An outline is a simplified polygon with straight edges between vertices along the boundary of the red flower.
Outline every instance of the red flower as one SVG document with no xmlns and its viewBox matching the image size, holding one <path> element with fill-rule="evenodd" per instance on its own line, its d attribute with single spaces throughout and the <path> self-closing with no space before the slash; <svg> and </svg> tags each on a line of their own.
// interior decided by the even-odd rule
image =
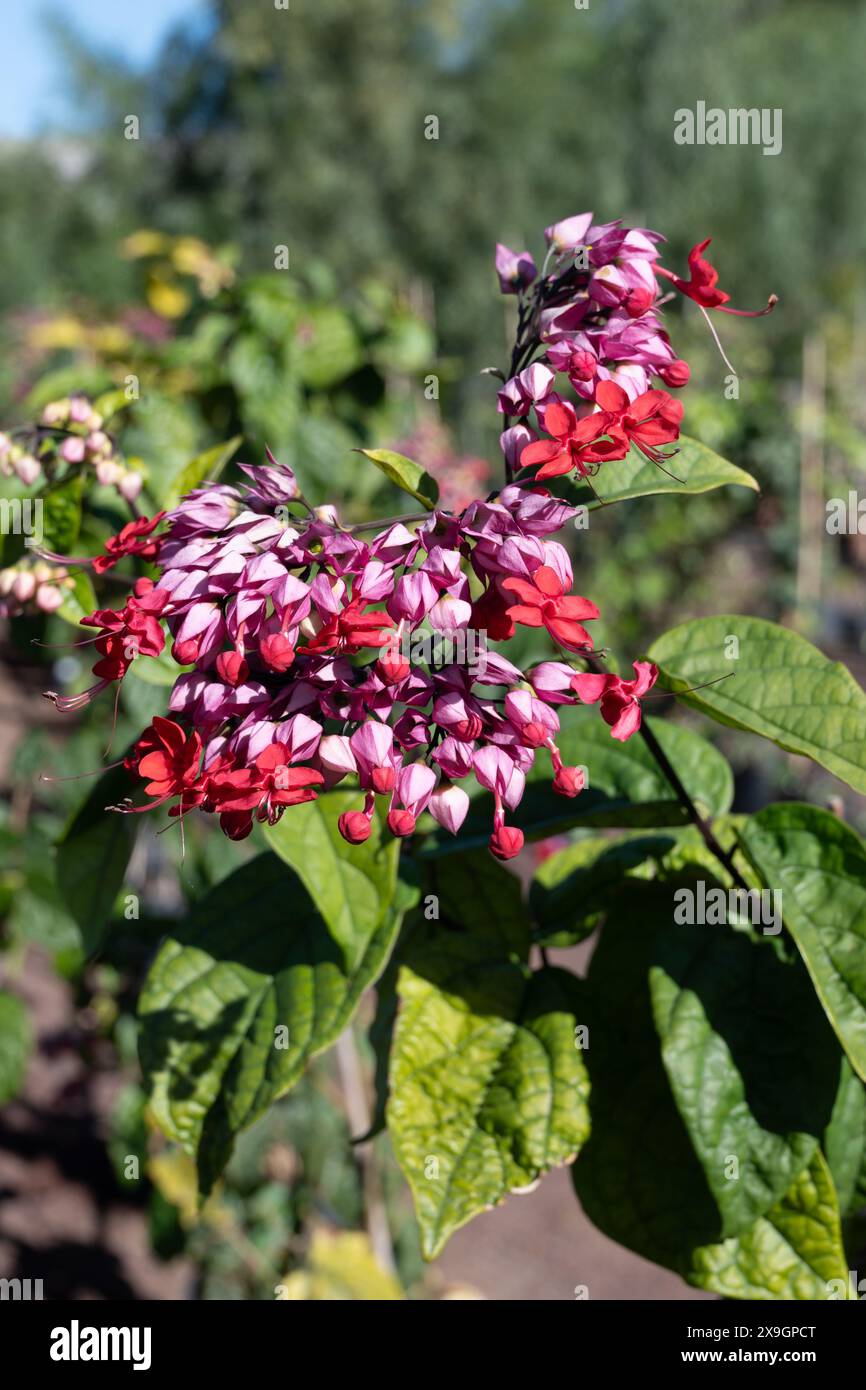
<svg viewBox="0 0 866 1390">
<path fill-rule="evenodd" d="M 629 681 L 612 674 L 576 674 L 570 682 L 583 703 L 594 703 L 600 700 L 602 717 L 611 727 L 612 737 L 624 742 L 640 728 L 642 713 L 639 701 L 654 685 L 658 676 L 658 668 L 655 664 L 644 662 L 633 662 L 636 678 Z"/>
<path fill-rule="evenodd" d="M 260 753 L 252 767 L 230 770 L 222 769 L 207 778 L 207 801 L 220 811 L 222 828 L 234 839 L 244 838 L 252 828 L 252 811 L 257 819 L 273 825 L 280 819 L 286 807 L 315 799 L 317 794 L 313 788 L 324 781 L 322 773 L 306 767 L 293 767 L 289 765 L 291 754 L 289 746 L 275 741 Z"/>
<path fill-rule="evenodd" d="M 170 596 L 166 590 L 152 588 L 142 592 L 141 597 L 131 597 L 122 610 L 98 610 L 80 620 L 81 625 L 99 627 L 100 633 L 95 642 L 96 649 L 103 657 L 93 666 L 93 673 L 105 681 L 121 680 L 137 655 L 156 657 L 162 652 L 165 641 L 164 633 L 157 616 L 169 601 Z"/>
<path fill-rule="evenodd" d="M 607 418 L 607 433 L 625 445 L 635 444 L 654 464 L 668 456 L 659 452 L 661 445 L 675 442 L 678 438 L 683 414 L 683 404 L 662 390 L 652 390 L 645 392 L 630 402 L 626 392 L 610 380 L 599 383 L 595 398 Z"/>
<path fill-rule="evenodd" d="M 598 618 L 600 614 L 596 605 L 586 598 L 565 594 L 561 581 L 555 571 L 546 565 L 534 571 L 533 582 L 511 576 L 502 581 L 503 588 L 516 594 L 521 602 L 508 608 L 509 616 L 517 623 L 533 627 L 544 626 L 559 645 L 575 651 L 592 647 L 592 640 L 580 621 Z"/>
<path fill-rule="evenodd" d="M 536 481 L 568 473 L 574 468 L 582 477 L 593 471 L 593 466 L 608 460 L 621 459 L 626 456 L 628 446 L 619 441 L 603 438 L 609 432 L 607 427 L 610 422 L 605 412 L 595 412 L 578 420 L 572 406 L 555 402 L 544 411 L 544 428 L 554 439 L 534 442 L 525 447 L 520 456 L 521 467 L 542 464 L 536 475 Z"/>
<path fill-rule="evenodd" d="M 731 296 L 726 292 L 717 288 L 718 270 L 702 255 L 713 239 L 709 238 L 691 247 L 688 257 L 690 276 L 688 282 L 661 266 L 655 266 L 656 272 L 671 281 L 679 291 L 705 309 L 717 308 L 722 311 L 740 316 L 755 317 L 766 315 L 776 306 L 777 295 L 770 295 L 766 308 L 759 311 L 744 311 L 726 307 Z"/>
<path fill-rule="evenodd" d="M 331 618 L 307 644 L 307 651 L 320 651 L 334 648 L 339 652 L 355 652 L 367 647 L 381 647 L 387 642 L 389 633 L 395 626 L 394 621 L 389 615 L 381 611 L 363 612 L 363 600 L 353 600 L 338 614 Z"/>
<path fill-rule="evenodd" d="M 195 731 L 187 737 L 179 725 L 161 716 L 155 716 L 151 726 L 146 730 L 125 762 L 126 766 L 147 782 L 144 792 L 157 798 L 148 809 L 174 795 L 181 795 L 181 804 L 172 813 L 182 812 L 203 800 L 203 790 L 199 783 L 199 769 L 202 747 L 201 736 Z"/>
<path fill-rule="evenodd" d="M 147 560 L 152 560 L 157 557 L 163 538 L 147 539 L 166 514 L 163 510 L 152 518 L 140 517 L 126 524 L 116 536 L 109 537 L 105 544 L 105 553 L 94 559 L 93 566 L 97 573 L 101 574 L 112 568 L 118 561 L 126 556 L 135 555 Z"/>
<path fill-rule="evenodd" d="M 503 597 L 494 580 L 487 589 L 478 597 L 473 605 L 470 626 L 477 631 L 485 631 L 491 641 L 509 640 L 514 634 L 515 628 L 514 619 L 509 615 L 508 600 Z"/>
</svg>

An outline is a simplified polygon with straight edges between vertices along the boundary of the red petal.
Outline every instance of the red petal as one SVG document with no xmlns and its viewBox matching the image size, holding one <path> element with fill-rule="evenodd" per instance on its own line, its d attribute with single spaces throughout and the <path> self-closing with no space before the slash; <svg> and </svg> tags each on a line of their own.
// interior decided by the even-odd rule
<svg viewBox="0 0 866 1390">
<path fill-rule="evenodd" d="M 628 408 L 629 402 L 628 396 L 624 389 L 611 380 L 600 382 L 596 390 L 595 401 L 604 410 L 618 415 Z"/>
<path fill-rule="evenodd" d="M 509 576 L 502 581 L 502 588 L 517 595 L 524 603 L 534 607 L 540 607 L 544 600 L 543 594 L 530 582 L 515 576 Z"/>
<path fill-rule="evenodd" d="M 545 597 L 554 598 L 560 597 L 563 593 L 562 583 L 555 570 L 548 566 L 543 565 L 533 572 L 533 582 Z"/>
</svg>

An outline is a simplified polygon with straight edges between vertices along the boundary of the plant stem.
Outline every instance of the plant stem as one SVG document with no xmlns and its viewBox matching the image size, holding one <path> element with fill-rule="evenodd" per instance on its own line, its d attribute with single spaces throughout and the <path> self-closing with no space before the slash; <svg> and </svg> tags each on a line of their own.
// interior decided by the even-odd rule
<svg viewBox="0 0 866 1390">
<path fill-rule="evenodd" d="M 399 523 L 416 523 L 430 518 L 431 511 L 421 511 L 423 512 L 412 513 L 377 519 L 354 524 L 344 528 L 348 532 L 353 533 L 371 529 L 386 528 Z"/>
<path fill-rule="evenodd" d="M 676 793 L 679 800 L 688 813 L 691 820 L 698 829 L 708 849 L 722 864 L 730 874 L 737 886 L 748 891 L 748 887 L 735 865 L 730 854 L 724 850 L 715 835 L 709 822 L 702 816 L 653 732 L 646 721 L 642 719 L 640 732 L 649 750 L 667 779 Z"/>
</svg>

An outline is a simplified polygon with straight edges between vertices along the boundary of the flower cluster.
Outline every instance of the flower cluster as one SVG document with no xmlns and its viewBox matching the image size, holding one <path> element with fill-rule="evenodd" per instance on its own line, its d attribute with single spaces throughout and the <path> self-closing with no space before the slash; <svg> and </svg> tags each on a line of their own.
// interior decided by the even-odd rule
<svg viewBox="0 0 866 1390">
<path fill-rule="evenodd" d="M 16 617 L 29 610 L 51 614 L 61 607 L 74 588 L 74 577 L 62 566 L 50 564 L 40 559 L 35 561 L 28 556 L 23 556 L 13 564 L 0 569 L 0 617 Z"/>
<path fill-rule="evenodd" d="M 44 407 L 38 425 L 30 432 L 26 443 L 19 443 L 7 434 L 0 434 L 0 472 L 7 476 L 15 475 L 27 486 L 33 486 L 43 472 L 50 478 L 58 467 L 64 465 L 85 465 L 91 467 L 99 485 L 115 487 L 124 500 L 133 502 L 141 492 L 142 478 L 138 472 L 128 469 L 117 451 L 113 440 L 103 427 L 104 419 L 86 396 L 80 394 L 50 402 Z"/>
<path fill-rule="evenodd" d="M 581 770 L 564 764 L 557 745 L 559 704 L 577 702 L 579 675 L 565 657 L 590 654 L 593 642 L 585 625 L 599 616 L 595 603 L 573 594 L 572 568 L 565 547 L 550 538 L 575 511 L 540 489 L 509 485 L 493 500 L 472 502 L 458 517 L 438 510 L 412 528 L 399 521 L 372 535 L 339 525 L 330 508 L 315 511 L 299 500 L 293 473 L 273 463 L 244 469 L 249 481 L 241 488 L 215 484 L 190 493 L 168 516 L 130 523 L 94 562 L 98 571 L 130 555 L 154 561 L 158 576 L 138 578 L 123 608 L 99 610 L 82 621 L 96 630 L 96 684 L 79 696 L 52 696 L 60 709 L 76 709 L 125 676 L 133 660 L 160 655 L 167 643 L 178 668 L 166 719 L 156 718 L 125 760 L 130 772 L 144 781 L 149 807 L 172 800 L 171 815 L 182 816 L 194 808 L 218 814 L 223 831 L 233 839 L 249 835 L 254 819 L 275 823 L 288 807 L 350 778 L 359 786 L 358 808 L 343 815 L 339 829 L 350 843 L 368 838 L 377 798 L 385 798 L 391 833 L 407 837 L 424 810 L 455 834 L 469 810 L 468 779 L 493 793 L 492 853 L 505 859 L 520 851 L 524 836 L 505 819 L 521 800 L 527 773 L 538 755 L 549 757 L 554 791 L 571 798 L 584 785 Z M 564 656 L 525 673 L 485 643 L 513 635 L 518 624 L 546 629 Z M 467 656 L 465 638 L 470 632 L 484 641 Z"/>
<path fill-rule="evenodd" d="M 654 377 L 673 390 L 688 384 L 690 366 L 676 355 L 660 319 L 659 275 L 702 308 L 755 316 L 728 306 L 729 295 L 717 288 L 718 273 L 704 256 L 709 241 L 696 244 L 689 256 L 690 279 L 686 281 L 659 264 L 660 233 L 626 227 L 619 221 L 596 225 L 592 213 L 582 213 L 546 228 L 547 257 L 540 275 L 530 252 L 517 253 L 499 243 L 495 261 L 502 291 L 521 295 L 520 326 L 510 376 L 499 393 L 499 411 L 508 419 L 519 418 L 500 437 L 511 475 L 519 468 L 536 467 L 535 481 L 573 472 L 586 480 L 603 462 L 624 459 L 632 445 L 659 466 L 672 455 L 664 449 L 678 440 L 683 411 L 681 402 L 653 383 Z M 566 377 L 577 401 L 563 400 L 556 377 Z M 527 423 L 532 411 L 546 439 Z M 761 314 L 769 311 L 777 301 L 772 296 Z"/>
<path fill-rule="evenodd" d="M 134 661 L 168 652 L 178 667 L 166 718 L 155 718 L 124 761 L 150 800 L 136 811 L 171 802 L 170 814 L 181 819 L 193 809 L 216 815 L 229 838 L 244 838 L 256 820 L 273 824 L 292 806 L 349 779 L 359 801 L 338 823 L 345 840 L 357 845 L 369 837 L 378 798 L 386 803 L 388 827 L 396 837 L 412 835 L 422 811 L 456 834 L 468 812 L 472 782 L 493 794 L 491 852 L 504 860 L 520 852 L 524 836 L 506 817 L 517 808 L 535 758 L 548 759 L 554 792 L 572 798 L 583 789 L 583 769 L 565 764 L 558 745 L 561 705 L 596 702 L 615 739 L 626 740 L 641 727 L 641 701 L 657 679 L 655 666 L 637 661 L 633 680 L 602 672 L 587 625 L 600 616 L 595 603 L 574 593 L 569 552 L 552 537 L 576 512 L 542 486 L 546 478 L 573 471 L 584 478 L 636 447 L 658 464 L 678 437 L 682 406 L 652 378 L 675 390 L 690 377 L 660 323 L 659 275 L 701 306 L 733 312 L 700 243 L 689 256 L 689 281 L 658 265 L 659 234 L 579 215 L 546 229 L 548 253 L 540 275 L 530 255 L 498 246 L 496 260 L 502 291 L 520 294 L 519 323 L 510 376 L 499 393 L 508 484 L 457 512 L 441 509 L 374 527 L 341 525 L 333 507 L 311 508 L 292 475 L 269 454 L 265 466 L 243 465 L 243 485 L 209 484 L 188 494 L 170 513 L 132 520 L 92 563 L 98 574 L 130 559 L 152 568 L 133 582 L 123 608 L 99 610 L 81 621 L 96 630 L 96 684 L 76 697 L 49 696 L 63 709 L 77 708 L 124 677 Z M 486 644 L 508 642 L 519 625 L 544 630 L 560 657 L 523 670 Z M 75 397 L 62 417 L 73 431 L 64 452 L 102 448 L 99 425 Z M 556 376 L 567 378 L 576 399 L 564 399 Z M 540 440 L 528 422 L 531 411 L 547 437 Z"/>
</svg>

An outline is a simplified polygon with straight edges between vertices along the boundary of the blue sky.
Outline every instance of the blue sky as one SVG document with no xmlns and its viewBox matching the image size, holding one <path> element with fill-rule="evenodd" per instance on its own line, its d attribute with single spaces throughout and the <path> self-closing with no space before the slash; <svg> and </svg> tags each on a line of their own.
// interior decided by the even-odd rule
<svg viewBox="0 0 866 1390">
<path fill-rule="evenodd" d="M 64 112 L 62 71 L 45 37 L 44 18 L 52 10 L 72 20 L 80 33 L 141 66 L 153 57 L 167 31 L 177 22 L 202 12 L 205 0 L 69 0 L 51 5 L 44 0 L 1 0 L 0 17 L 0 138 L 26 137 L 63 124 Z"/>
</svg>

